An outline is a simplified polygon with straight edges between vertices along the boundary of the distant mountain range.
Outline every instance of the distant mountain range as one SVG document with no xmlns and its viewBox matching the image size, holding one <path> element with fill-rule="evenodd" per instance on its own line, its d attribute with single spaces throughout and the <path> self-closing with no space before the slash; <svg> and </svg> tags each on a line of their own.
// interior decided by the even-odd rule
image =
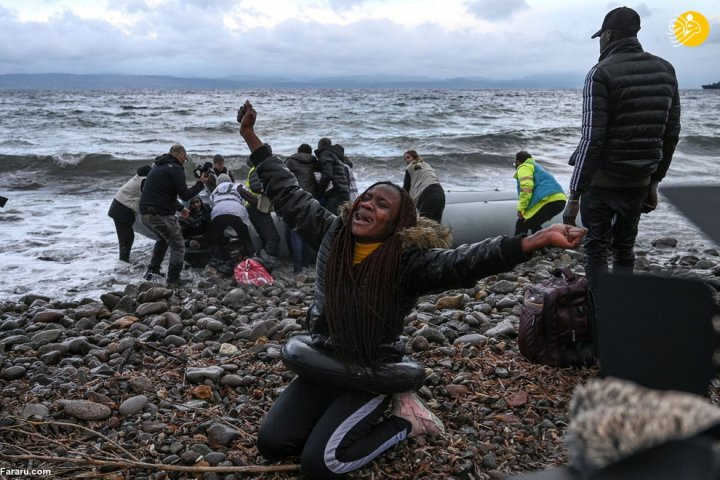
<svg viewBox="0 0 720 480">
<path fill-rule="evenodd" d="M 302 78 L 235 76 L 215 79 L 203 78 L 183 78 L 167 76 L 127 75 L 82 75 L 54 73 L 50 74 L 0 74 L 0 89 L 70 90 L 96 89 L 100 90 L 117 89 L 256 89 L 346 88 L 351 89 L 548 89 L 573 89 L 582 87 L 584 75 L 573 74 L 561 75 L 541 75 L 517 79 L 503 80 L 480 77 L 466 77 L 439 79 L 424 77 L 394 76 L 346 76 L 342 77 Z"/>
</svg>

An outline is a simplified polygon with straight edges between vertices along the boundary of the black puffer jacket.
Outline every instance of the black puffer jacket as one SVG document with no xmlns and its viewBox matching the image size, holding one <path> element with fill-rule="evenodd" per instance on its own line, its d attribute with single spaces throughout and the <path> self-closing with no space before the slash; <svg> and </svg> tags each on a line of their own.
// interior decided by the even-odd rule
<svg viewBox="0 0 720 480">
<path fill-rule="evenodd" d="M 349 194 L 349 189 L 347 177 L 343 160 L 344 156 L 344 148 L 340 145 L 335 144 L 320 148 L 314 151 L 319 161 L 321 178 L 318 184 L 318 193 L 322 195 L 326 190 L 332 181 L 332 192 Z"/>
<path fill-rule="evenodd" d="M 436 291 L 473 286 L 480 278 L 512 269 L 515 265 L 529 259 L 522 252 L 520 243 L 521 237 L 497 237 L 470 245 L 463 245 L 455 249 L 439 248 L 451 245 L 448 232 L 436 223 L 423 219 L 415 227 L 402 231 L 403 247 L 401 273 L 401 302 L 407 306 L 407 315 L 420 295 Z M 257 166 L 257 171 L 276 212 L 308 242 L 310 246 L 318 251 L 314 303 L 308 313 L 308 328 L 316 345 L 325 345 L 330 337 L 325 312 L 325 267 L 333 239 L 349 216 L 349 208 L 344 215 L 336 216 L 325 209 L 306 192 L 299 188 L 294 178 L 277 157 L 272 157 L 267 147 L 261 147 L 251 154 L 251 160 Z M 397 337 L 386 339 L 380 351 L 389 354 L 388 358 L 401 358 L 405 348 L 397 341 L 401 332 L 397 332 Z"/>
<path fill-rule="evenodd" d="M 286 159 L 286 165 L 295 176 L 300 187 L 315 197 L 317 197 L 318 193 L 317 183 L 315 177 L 315 172 L 319 172 L 319 163 L 316 157 L 311 154 L 301 152 L 297 152 Z"/>
<path fill-rule="evenodd" d="M 580 144 L 572 155 L 569 164 L 575 166 L 569 190 L 582 193 L 592 184 L 603 186 L 633 187 L 661 181 L 669 168 L 680 131 L 680 106 L 678 86 L 673 66 L 663 59 L 643 51 L 636 37 L 628 37 L 610 44 L 602 54 L 599 63 L 594 66 L 587 75 L 583 94 L 583 118 Z"/>
<path fill-rule="evenodd" d="M 140 199 L 139 208 L 140 214 L 148 214 L 152 208 L 159 215 L 174 215 L 178 208 L 177 196 L 186 202 L 202 191 L 204 185 L 200 180 L 191 188 L 187 187 L 183 165 L 176 158 L 168 153 L 156 158 L 152 168 L 144 182 Z"/>
</svg>

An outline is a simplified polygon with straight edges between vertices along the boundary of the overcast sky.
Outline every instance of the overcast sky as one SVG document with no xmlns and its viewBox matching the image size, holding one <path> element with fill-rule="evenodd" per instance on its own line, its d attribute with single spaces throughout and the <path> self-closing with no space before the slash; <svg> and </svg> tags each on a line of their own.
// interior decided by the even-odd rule
<svg viewBox="0 0 720 480">
<path fill-rule="evenodd" d="M 585 74 L 598 58 L 598 40 L 589 38 L 600 27 L 604 15 L 614 7 L 626 5 L 639 11 L 643 24 L 638 36 L 645 49 L 674 63 L 682 88 L 696 88 L 702 83 L 720 81 L 720 3 L 716 0 L 651 0 L 641 3 L 587 0 L 162 0 L 0 0 L 0 73 L 145 74 L 216 78 L 234 75 L 297 77 L 403 75 L 442 78 L 477 76 L 504 79 L 546 74 Z M 671 19 L 690 9 L 706 15 L 711 25 L 710 37 L 701 47 L 673 47 L 668 35 Z"/>
</svg>

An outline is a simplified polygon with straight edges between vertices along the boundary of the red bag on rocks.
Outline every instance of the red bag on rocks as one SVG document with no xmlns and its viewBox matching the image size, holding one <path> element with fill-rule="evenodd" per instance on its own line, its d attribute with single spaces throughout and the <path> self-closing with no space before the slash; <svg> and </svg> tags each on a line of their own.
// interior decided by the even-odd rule
<svg viewBox="0 0 720 480">
<path fill-rule="evenodd" d="M 250 259 L 245 259 L 236 265 L 234 272 L 234 279 L 238 284 L 258 286 L 271 285 L 273 284 L 274 280 L 270 273 L 257 261 Z"/>
</svg>

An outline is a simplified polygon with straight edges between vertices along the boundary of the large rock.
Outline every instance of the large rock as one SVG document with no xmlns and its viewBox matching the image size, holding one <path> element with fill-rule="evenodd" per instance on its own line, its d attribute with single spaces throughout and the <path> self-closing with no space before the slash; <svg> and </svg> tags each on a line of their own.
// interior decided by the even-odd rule
<svg viewBox="0 0 720 480">
<path fill-rule="evenodd" d="M 215 423 L 208 430 L 208 440 L 212 447 L 226 447 L 233 441 L 241 436 L 240 432 L 224 424 Z"/>
<path fill-rule="evenodd" d="M 64 312 L 57 310 L 46 310 L 39 312 L 34 315 L 32 321 L 39 323 L 53 323 L 63 319 L 65 315 Z"/>
<path fill-rule="evenodd" d="M 88 421 L 97 420 L 103 420 L 109 418 L 112 413 L 111 409 L 105 405 L 86 400 L 59 400 L 58 402 L 63 408 L 65 414 L 76 419 Z"/>
<path fill-rule="evenodd" d="M 208 367 L 188 367 L 185 373 L 187 380 L 193 383 L 202 383 L 206 378 L 213 382 L 217 382 L 224 371 L 222 367 L 216 366 L 210 366 Z"/>
<path fill-rule="evenodd" d="M 136 311 L 136 315 L 141 318 L 153 314 L 158 314 L 167 311 L 168 307 L 167 303 L 163 301 L 157 302 L 144 303 L 139 306 Z"/>
<path fill-rule="evenodd" d="M 148 401 L 148 397 L 144 395 L 138 395 L 129 398 L 123 402 L 120 406 L 118 410 L 119 414 L 123 416 L 129 416 L 134 415 L 140 412 L 147 405 Z"/>
</svg>

